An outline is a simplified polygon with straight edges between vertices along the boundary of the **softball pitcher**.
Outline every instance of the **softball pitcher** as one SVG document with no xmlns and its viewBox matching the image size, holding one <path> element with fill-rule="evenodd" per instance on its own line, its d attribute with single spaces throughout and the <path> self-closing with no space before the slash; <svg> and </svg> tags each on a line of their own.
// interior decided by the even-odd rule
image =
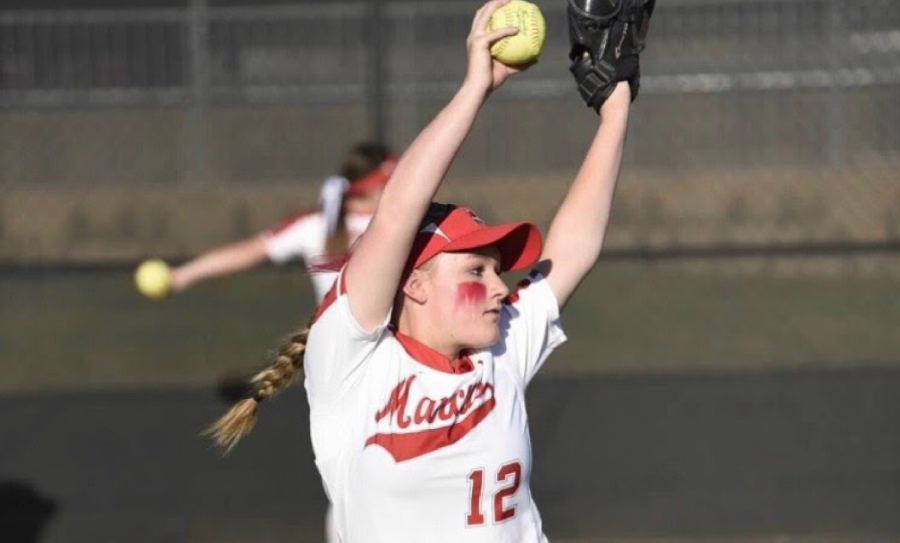
<svg viewBox="0 0 900 543">
<path fill-rule="evenodd" d="M 570 18 L 591 32 L 619 32 L 614 40 L 580 41 L 573 31 L 572 69 L 586 103 L 599 113 L 600 124 L 579 172 L 554 218 L 544 244 L 536 227 L 527 221 L 488 226 L 470 209 L 431 202 L 488 96 L 518 70 L 493 60 L 489 45 L 517 29 L 484 30 L 491 13 L 507 1 L 493 0 L 476 12 L 467 41 L 468 59 L 466 78 L 451 101 L 417 137 L 399 161 L 371 223 L 306 330 L 299 332 L 271 366 L 255 377 L 255 395 L 240 402 L 210 429 L 221 446 L 230 447 L 252 427 L 257 407 L 304 369 L 315 461 L 333 506 L 336 532 L 343 543 L 498 542 L 535 543 L 547 541 L 530 486 L 532 458 L 525 397 L 526 388 L 551 352 L 565 340 L 559 312 L 598 259 L 604 237 L 623 151 L 631 98 L 637 94 L 638 46 L 644 34 L 631 35 L 653 7 L 643 0 L 613 0 L 622 19 L 594 16 L 595 2 L 571 0 Z M 607 43 L 619 48 L 611 76 L 604 81 L 596 76 L 595 57 L 603 57 Z M 511 294 L 500 276 L 504 271 L 533 267 L 527 278 Z"/>
<path fill-rule="evenodd" d="M 334 282 L 341 262 L 345 260 L 349 248 L 367 227 L 376 208 L 383 189 L 396 163 L 396 159 L 385 145 L 374 142 L 362 142 L 351 148 L 338 175 L 327 178 L 320 192 L 320 207 L 312 211 L 297 213 L 258 235 L 211 250 L 173 269 L 170 288 L 173 293 L 181 292 L 206 279 L 238 273 L 268 261 L 278 265 L 301 258 L 311 273 L 311 279 L 319 302 Z"/>
</svg>

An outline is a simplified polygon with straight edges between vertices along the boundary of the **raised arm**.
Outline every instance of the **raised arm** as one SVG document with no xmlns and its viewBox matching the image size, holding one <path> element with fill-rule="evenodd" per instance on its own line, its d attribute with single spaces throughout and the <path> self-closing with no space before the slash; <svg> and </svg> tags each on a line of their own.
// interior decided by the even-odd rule
<svg viewBox="0 0 900 543">
<path fill-rule="evenodd" d="M 612 0 L 608 3 L 589 0 L 567 0 L 567 11 L 570 45 L 570 69 L 582 100 L 600 115 L 600 126 L 577 175 L 551 225 L 542 256 L 544 274 L 562 307 L 598 259 L 605 236 L 624 148 L 630 104 L 637 96 L 640 86 L 640 53 L 644 50 L 650 19 L 655 7 L 655 0 Z"/>
<path fill-rule="evenodd" d="M 630 95 L 628 82 L 621 82 L 600 109 L 600 126 L 575 179 L 553 220 L 545 242 L 542 260 L 547 280 L 562 307 L 598 259 L 604 240 L 624 148 L 630 105 Z"/>
<path fill-rule="evenodd" d="M 520 70 L 498 63 L 490 55 L 490 44 L 502 37 L 515 34 L 518 30 L 511 27 L 489 32 L 485 30 L 491 13 L 510 0 L 492 0 L 480 8 L 475 16 L 466 42 L 468 58 L 467 73 L 463 84 L 449 103 L 414 140 L 400 159 L 385 189 L 377 210 L 365 234 L 361 237 L 345 271 L 346 287 L 352 312 L 360 325 L 369 331 L 382 323 L 391 309 L 406 261 L 421 220 L 473 124 L 477 113 L 487 96 L 509 76 Z"/>
<path fill-rule="evenodd" d="M 259 265 L 268 259 L 265 244 L 261 237 L 255 237 L 230 244 L 209 251 L 177 267 L 172 270 L 172 292 L 180 292 L 201 281 L 211 278 L 239 272 Z"/>
</svg>

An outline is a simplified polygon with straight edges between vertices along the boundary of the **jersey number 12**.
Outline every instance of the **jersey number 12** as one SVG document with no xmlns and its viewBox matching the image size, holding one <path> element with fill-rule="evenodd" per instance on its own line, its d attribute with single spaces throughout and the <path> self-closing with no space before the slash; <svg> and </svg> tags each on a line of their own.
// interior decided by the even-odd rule
<svg viewBox="0 0 900 543">
<path fill-rule="evenodd" d="M 504 505 L 504 499 L 515 494 L 519 487 L 521 482 L 522 467 L 519 461 L 514 461 L 503 465 L 498 469 L 495 481 L 499 484 L 493 495 L 492 505 L 494 522 L 499 523 L 514 517 L 516 512 L 515 505 Z M 468 479 L 471 493 L 470 498 L 469 511 L 466 517 L 467 526 L 480 526 L 485 524 L 485 517 L 482 508 L 482 498 L 484 491 L 484 471 L 481 467 L 469 473 Z"/>
</svg>

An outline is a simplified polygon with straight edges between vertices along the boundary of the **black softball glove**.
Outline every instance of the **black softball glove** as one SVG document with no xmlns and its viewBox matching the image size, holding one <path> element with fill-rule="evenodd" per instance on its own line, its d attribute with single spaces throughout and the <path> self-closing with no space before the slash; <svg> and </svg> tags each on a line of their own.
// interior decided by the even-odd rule
<svg viewBox="0 0 900 543">
<path fill-rule="evenodd" d="M 568 0 L 568 16 L 570 44 L 570 70 L 576 81 L 580 95 L 587 105 L 597 111 L 613 91 L 618 81 L 627 81 L 630 86 L 632 101 L 637 97 L 640 77 L 639 54 L 644 48 L 649 21 L 655 5 L 655 0 Z"/>
</svg>

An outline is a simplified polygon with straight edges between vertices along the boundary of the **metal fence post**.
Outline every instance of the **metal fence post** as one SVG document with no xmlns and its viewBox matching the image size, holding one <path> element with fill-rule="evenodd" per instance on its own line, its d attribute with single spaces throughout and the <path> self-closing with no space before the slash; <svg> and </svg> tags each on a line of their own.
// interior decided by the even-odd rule
<svg viewBox="0 0 900 543">
<path fill-rule="evenodd" d="M 364 23 L 364 27 L 368 29 L 367 63 L 365 93 L 370 126 L 370 137 L 380 141 L 385 141 L 385 120 L 386 116 L 385 87 L 384 59 L 387 53 L 386 49 L 384 12 L 380 0 L 367 0 L 367 7 L 364 16 L 370 19 Z"/>
<path fill-rule="evenodd" d="M 831 164 L 838 166 L 845 164 L 847 153 L 847 104 L 846 91 L 841 75 L 843 64 L 841 42 L 843 38 L 842 0 L 829 0 L 827 17 L 829 65 L 832 75 L 832 86 L 829 92 L 828 101 L 828 119 L 829 123 L 828 132 L 828 158 Z"/>
<path fill-rule="evenodd" d="M 189 33 L 189 48 L 188 79 L 190 86 L 190 110 L 186 117 L 188 128 L 185 148 L 189 154 L 187 158 L 187 175 L 189 182 L 205 182 L 209 176 L 208 154 L 209 136 L 206 115 L 210 82 L 209 21 L 209 11 L 208 0 L 191 0 L 188 25 Z"/>
</svg>

